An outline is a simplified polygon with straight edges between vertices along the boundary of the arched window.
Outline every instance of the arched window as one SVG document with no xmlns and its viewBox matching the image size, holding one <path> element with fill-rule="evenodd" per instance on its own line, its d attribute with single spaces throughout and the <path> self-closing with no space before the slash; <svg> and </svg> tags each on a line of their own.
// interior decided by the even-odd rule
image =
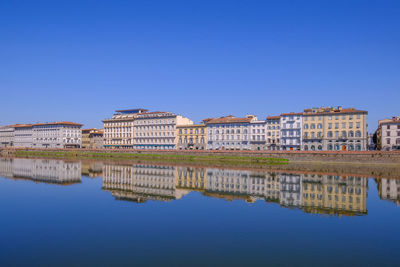
<svg viewBox="0 0 400 267">
<path fill-rule="evenodd" d="M 238 135 L 240 132 L 240 130 L 238 128 L 236 132 Z"/>
<path fill-rule="evenodd" d="M 352 151 L 354 150 L 354 145 L 349 145 L 349 150 Z"/>
<path fill-rule="evenodd" d="M 304 129 L 308 129 L 308 124 L 304 124 Z"/>
<path fill-rule="evenodd" d="M 313 129 L 315 129 L 315 124 L 311 124 L 310 128 Z"/>
<path fill-rule="evenodd" d="M 356 137 L 361 137 L 361 131 L 356 131 Z"/>
<path fill-rule="evenodd" d="M 315 151 L 315 146 L 313 144 L 311 147 L 312 152 L 313 151 Z"/>
<path fill-rule="evenodd" d="M 349 131 L 349 137 L 354 137 L 354 132 L 353 131 Z"/>
<path fill-rule="evenodd" d="M 359 151 L 361 150 L 361 145 L 356 145 L 356 150 Z"/>
<path fill-rule="evenodd" d="M 335 144 L 335 150 L 340 150 L 340 148 L 339 144 Z"/>
<path fill-rule="evenodd" d="M 308 146 L 306 144 L 304 147 L 305 152 L 306 151 L 308 151 Z"/>
<path fill-rule="evenodd" d="M 343 138 L 347 138 L 347 134 L 346 131 L 342 131 L 342 136 Z"/>
<path fill-rule="evenodd" d="M 319 151 L 323 150 L 322 149 L 322 145 L 319 145 L 318 148 Z"/>
<path fill-rule="evenodd" d="M 331 144 L 328 145 L 328 150 L 332 150 L 333 148 Z"/>
<path fill-rule="evenodd" d="M 318 129 L 322 129 L 322 124 L 320 122 L 318 125 Z"/>
</svg>

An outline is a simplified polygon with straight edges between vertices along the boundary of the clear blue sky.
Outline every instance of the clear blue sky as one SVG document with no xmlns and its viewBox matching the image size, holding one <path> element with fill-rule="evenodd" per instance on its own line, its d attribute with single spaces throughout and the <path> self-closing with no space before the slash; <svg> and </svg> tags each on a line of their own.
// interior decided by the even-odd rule
<svg viewBox="0 0 400 267">
<path fill-rule="evenodd" d="M 0 124 L 68 120 L 84 123 L 86 127 L 102 127 L 101 120 L 112 116 L 115 109 L 140 108 L 170 111 L 190 117 L 197 122 L 204 118 L 232 114 L 238 116 L 255 114 L 262 118 L 284 112 L 301 111 L 305 108 L 323 106 L 355 107 L 369 111 L 369 130 L 374 130 L 378 119 L 400 114 L 400 1 L 303 0 L 293 1 L 216 1 L 22 1 L 0 1 L 0 87 L 1 91 Z"/>
</svg>

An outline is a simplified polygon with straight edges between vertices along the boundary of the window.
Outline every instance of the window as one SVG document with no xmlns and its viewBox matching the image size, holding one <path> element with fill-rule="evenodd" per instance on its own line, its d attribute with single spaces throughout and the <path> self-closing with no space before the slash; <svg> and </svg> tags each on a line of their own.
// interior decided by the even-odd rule
<svg viewBox="0 0 400 267">
<path fill-rule="evenodd" d="M 305 124 L 304 127 L 304 129 L 308 129 L 308 124 Z"/>
<path fill-rule="evenodd" d="M 390 145 L 390 138 L 387 138 L 386 141 L 387 144 Z"/>
<path fill-rule="evenodd" d="M 387 129 L 390 129 L 390 125 L 387 125 Z"/>
<path fill-rule="evenodd" d="M 332 123 L 329 123 L 328 125 L 328 129 L 332 129 Z"/>
<path fill-rule="evenodd" d="M 357 122 L 356 125 L 357 128 L 360 128 L 360 122 Z"/>
<path fill-rule="evenodd" d="M 386 134 L 386 136 L 390 136 L 390 131 L 387 131 Z"/>
</svg>

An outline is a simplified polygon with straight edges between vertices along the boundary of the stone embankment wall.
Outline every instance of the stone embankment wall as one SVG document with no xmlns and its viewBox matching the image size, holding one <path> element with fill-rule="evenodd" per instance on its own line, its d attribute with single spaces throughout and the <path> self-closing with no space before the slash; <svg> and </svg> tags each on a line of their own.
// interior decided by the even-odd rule
<svg viewBox="0 0 400 267">
<path fill-rule="evenodd" d="M 400 152 L 374 151 L 362 151 L 358 152 L 352 151 L 339 152 L 331 151 L 231 151 L 191 150 L 140 150 L 118 149 L 100 149 L 96 150 L 90 149 L 21 149 L 19 150 L 38 151 L 52 151 L 87 152 L 110 153 L 129 153 L 133 154 L 138 153 L 146 154 L 173 155 L 215 156 L 257 157 L 276 158 L 283 158 L 287 159 L 291 162 L 321 162 L 364 163 L 391 163 L 400 164 Z M 12 155 L 16 149 L 2 149 L 0 151 L 2 156 Z"/>
</svg>

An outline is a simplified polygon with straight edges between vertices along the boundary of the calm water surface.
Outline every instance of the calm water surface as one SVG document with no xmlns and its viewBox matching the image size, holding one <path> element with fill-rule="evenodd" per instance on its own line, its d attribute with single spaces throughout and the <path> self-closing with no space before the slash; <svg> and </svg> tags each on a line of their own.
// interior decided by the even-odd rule
<svg viewBox="0 0 400 267">
<path fill-rule="evenodd" d="M 34 159 L 0 159 L 0 266 L 83 266 L 87 265 L 108 266 L 126 265 L 145 266 L 337 266 L 400 266 L 400 179 L 378 179 L 336 174 L 319 174 L 296 172 L 218 169 L 144 164 L 123 164 L 95 162 L 89 164 L 70 161 Z"/>
</svg>

